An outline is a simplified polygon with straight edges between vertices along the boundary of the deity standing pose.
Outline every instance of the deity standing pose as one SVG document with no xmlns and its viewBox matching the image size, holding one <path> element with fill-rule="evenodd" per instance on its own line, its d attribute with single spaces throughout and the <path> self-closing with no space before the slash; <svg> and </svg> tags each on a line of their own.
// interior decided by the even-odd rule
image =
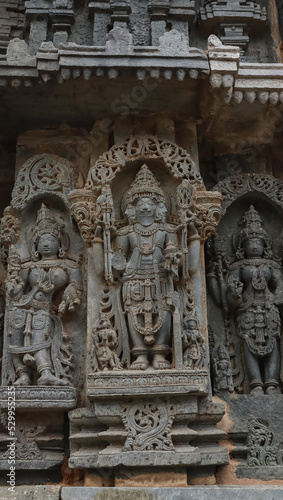
<svg viewBox="0 0 283 500">
<path fill-rule="evenodd" d="M 228 267 L 227 288 L 228 303 L 234 312 L 239 336 L 242 340 L 243 349 L 251 392 L 264 392 L 268 394 L 275 392 L 280 392 L 279 385 L 279 364 L 278 341 L 280 334 L 280 315 L 277 303 L 277 296 L 281 272 L 280 266 L 273 256 L 267 233 L 263 227 L 261 218 L 252 205 L 243 217 L 243 228 L 240 233 L 238 247 L 236 253 L 236 260 Z"/>
<path fill-rule="evenodd" d="M 124 211 L 128 218 L 129 225 L 118 230 L 116 241 L 116 252 L 112 259 L 113 268 L 122 271 L 122 304 L 127 320 L 134 360 L 130 368 L 134 370 L 146 370 L 152 362 L 153 369 L 163 369 L 170 368 L 170 364 L 166 357 L 170 350 L 170 342 L 172 331 L 172 315 L 173 309 L 172 294 L 176 288 L 175 283 L 179 278 L 179 271 L 182 261 L 182 253 L 178 247 L 177 227 L 166 222 L 166 196 L 152 173 L 147 166 L 143 165 L 124 197 Z M 189 252 L 194 252 L 194 256 L 191 260 L 191 273 L 197 268 L 199 257 L 199 237 L 193 225 L 189 237 Z M 194 243 L 193 248 L 190 249 L 190 243 Z"/>
<path fill-rule="evenodd" d="M 68 246 L 68 236 L 64 233 L 62 225 L 58 224 L 47 207 L 43 203 L 37 215 L 32 240 L 32 257 L 27 261 L 21 261 L 18 253 L 11 247 L 10 254 L 9 271 L 7 281 L 7 294 L 9 302 L 8 313 L 8 349 L 11 356 L 16 379 L 14 385 L 19 386 L 32 384 L 32 375 L 36 370 L 37 385 L 69 385 L 67 377 L 71 362 L 71 356 L 70 347 L 65 344 L 66 336 L 62 330 L 62 326 L 59 316 L 63 315 L 66 310 L 72 311 L 80 302 L 81 295 L 80 274 L 77 262 L 64 256 Z"/>
</svg>

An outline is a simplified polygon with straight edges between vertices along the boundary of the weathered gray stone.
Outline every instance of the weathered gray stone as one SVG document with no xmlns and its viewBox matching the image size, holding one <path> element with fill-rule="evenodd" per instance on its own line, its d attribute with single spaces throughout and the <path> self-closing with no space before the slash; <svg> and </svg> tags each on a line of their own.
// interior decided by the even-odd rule
<svg viewBox="0 0 283 500">
<path fill-rule="evenodd" d="M 274 487 L 256 486 L 252 487 L 222 486 L 208 486 L 204 487 L 172 488 L 98 488 L 85 487 L 83 488 L 76 487 L 72 488 L 62 487 L 62 500 L 196 500 L 229 500 L 281 500 L 283 493 L 283 487 Z"/>
<path fill-rule="evenodd" d="M 0 487 L 0 494 L 1 500 L 60 500 L 61 485 L 31 486 L 22 486 L 16 485 L 13 491 L 9 490 L 8 487 Z"/>
</svg>

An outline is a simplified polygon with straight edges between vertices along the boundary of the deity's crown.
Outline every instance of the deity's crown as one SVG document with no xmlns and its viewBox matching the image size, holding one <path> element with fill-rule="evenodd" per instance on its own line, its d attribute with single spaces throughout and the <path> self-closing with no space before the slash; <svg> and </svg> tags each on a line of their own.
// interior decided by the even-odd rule
<svg viewBox="0 0 283 500">
<path fill-rule="evenodd" d="M 126 192 L 124 201 L 126 206 L 130 203 L 134 203 L 138 199 L 142 197 L 149 197 L 154 199 L 157 203 L 162 202 L 166 203 L 165 196 L 163 191 L 152 172 L 150 171 L 148 167 L 144 164 L 140 169 L 130 187 Z"/>
<path fill-rule="evenodd" d="M 48 209 L 44 203 L 42 203 L 41 208 L 38 210 L 37 215 L 36 223 L 33 232 L 35 238 L 38 238 L 44 234 L 51 234 L 59 241 L 61 237 L 62 226 L 58 223 L 52 215 L 51 211 Z"/>
<path fill-rule="evenodd" d="M 248 210 L 245 213 L 242 219 L 243 228 L 241 231 L 241 237 L 242 241 L 248 238 L 261 238 L 266 240 L 267 234 L 263 226 L 261 218 L 257 211 L 255 209 L 253 205 L 252 204 Z"/>
</svg>

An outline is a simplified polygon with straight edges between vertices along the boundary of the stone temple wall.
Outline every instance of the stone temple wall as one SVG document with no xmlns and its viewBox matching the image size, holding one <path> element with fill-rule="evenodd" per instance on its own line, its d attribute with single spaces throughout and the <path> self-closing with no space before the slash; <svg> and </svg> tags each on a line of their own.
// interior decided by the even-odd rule
<svg viewBox="0 0 283 500">
<path fill-rule="evenodd" d="M 169 499 L 283 498 L 283 437 L 282 432 L 283 388 L 283 187 L 282 154 L 283 106 L 282 2 L 273 0 L 240 1 L 198 0 L 13 0 L 0 2 L 0 226 L 0 497 L 4 499 Z"/>
</svg>

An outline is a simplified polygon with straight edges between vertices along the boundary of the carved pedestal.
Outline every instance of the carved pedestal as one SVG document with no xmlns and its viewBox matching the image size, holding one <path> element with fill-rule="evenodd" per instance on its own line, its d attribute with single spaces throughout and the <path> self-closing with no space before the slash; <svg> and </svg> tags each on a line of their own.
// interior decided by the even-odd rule
<svg viewBox="0 0 283 500">
<path fill-rule="evenodd" d="M 130 373 L 125 371 L 101 373 L 90 376 L 88 394 L 90 404 L 88 408 L 74 410 L 69 413 L 71 425 L 70 433 L 71 451 L 70 466 L 90 469 L 134 467 L 144 468 L 148 467 L 165 468 L 175 471 L 179 466 L 194 468 L 203 466 L 213 474 L 216 464 L 228 463 L 228 454 L 225 448 L 218 446 L 218 440 L 224 437 L 225 433 L 215 428 L 215 424 L 221 419 L 224 413 L 224 405 L 212 405 L 207 397 L 208 374 L 206 370 L 197 371 L 181 370 L 165 370 L 158 373 L 151 371 Z"/>
<path fill-rule="evenodd" d="M 0 433 L 0 469 L 9 470 L 14 459 L 17 471 L 45 470 L 50 469 L 60 471 L 62 464 L 62 457 L 66 447 L 65 442 L 66 435 L 65 422 L 66 412 L 76 406 L 77 400 L 76 389 L 69 387 L 58 387 L 29 386 L 12 389 L 12 387 L 2 387 L 0 391 L 1 422 Z"/>
</svg>

